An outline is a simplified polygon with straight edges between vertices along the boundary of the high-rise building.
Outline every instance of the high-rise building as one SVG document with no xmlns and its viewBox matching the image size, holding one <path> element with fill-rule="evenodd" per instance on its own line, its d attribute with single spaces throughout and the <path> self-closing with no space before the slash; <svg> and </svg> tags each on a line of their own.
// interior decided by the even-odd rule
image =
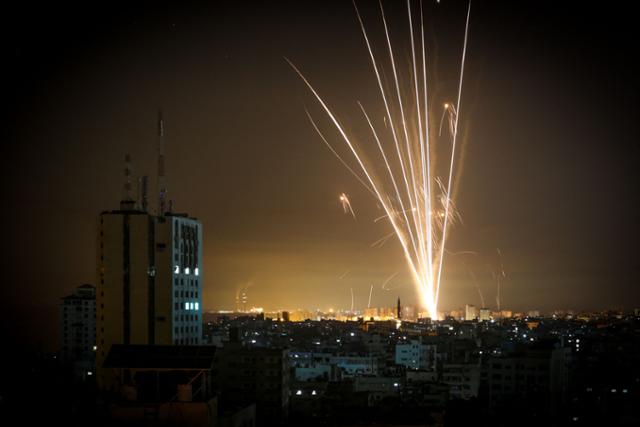
<svg viewBox="0 0 640 427">
<path fill-rule="evenodd" d="M 200 345 L 202 333 L 202 225 L 200 221 L 187 215 L 172 212 L 171 203 L 165 203 L 166 189 L 164 181 L 163 148 L 164 127 L 161 118 L 159 124 L 160 141 L 159 176 L 160 201 L 158 210 L 155 214 L 147 211 L 146 184 L 136 202 L 131 195 L 131 172 L 128 162 L 125 171 L 125 193 L 120 204 L 120 209 L 102 212 L 99 217 L 97 311 L 97 354 L 98 382 L 108 389 L 101 367 L 113 344 L 162 345 Z"/>
<path fill-rule="evenodd" d="M 84 379 L 94 374 L 96 335 L 96 302 L 94 285 L 84 284 L 74 290 L 73 294 L 63 297 L 59 309 L 59 356 L 63 362 L 72 364 L 76 378 Z"/>
<path fill-rule="evenodd" d="M 489 321 L 491 318 L 491 310 L 487 308 L 481 308 L 480 311 L 480 315 L 479 320 L 482 321 Z"/>
</svg>

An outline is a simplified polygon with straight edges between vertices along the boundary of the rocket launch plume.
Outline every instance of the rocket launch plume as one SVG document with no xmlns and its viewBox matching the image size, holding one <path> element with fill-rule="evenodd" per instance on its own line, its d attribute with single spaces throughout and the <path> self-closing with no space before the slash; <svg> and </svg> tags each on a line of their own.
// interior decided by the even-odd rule
<svg viewBox="0 0 640 427">
<path fill-rule="evenodd" d="M 309 80 L 289 59 L 285 58 L 302 80 L 325 112 L 347 147 L 356 165 L 350 166 L 334 149 L 308 114 L 314 128 L 328 147 L 368 191 L 374 195 L 399 242 L 411 276 L 420 296 L 421 303 L 433 320 L 438 318 L 438 307 L 444 267 L 445 247 L 450 227 L 459 219 L 451 195 L 457 156 L 456 147 L 458 139 L 462 89 L 471 5 L 467 9 L 462 55 L 455 102 L 445 104 L 437 137 L 431 134 L 432 125 L 429 94 L 425 29 L 421 1 L 418 13 L 412 9 L 412 0 L 406 0 L 410 39 L 410 78 L 403 80 L 394 51 L 384 9 L 380 1 L 380 13 L 384 30 L 387 59 L 376 56 L 360 13 L 354 1 L 355 10 L 377 83 L 384 111 L 384 129 L 378 130 L 364 106 L 357 102 L 371 134 L 372 146 L 383 168 L 381 173 L 373 170 L 373 163 L 364 163 L 365 153 L 355 146 L 353 137 L 349 136 L 334 113 Z M 438 144 L 443 147 L 450 147 L 450 154 L 445 165 L 445 177 L 437 176 L 432 154 L 435 139 L 448 140 L 449 144 Z M 444 132 L 443 125 L 446 121 L 448 132 Z M 389 76 L 389 81 L 383 81 L 383 75 Z M 418 14 L 419 21 L 413 22 Z M 347 204 L 342 206 L 347 212 Z"/>
</svg>

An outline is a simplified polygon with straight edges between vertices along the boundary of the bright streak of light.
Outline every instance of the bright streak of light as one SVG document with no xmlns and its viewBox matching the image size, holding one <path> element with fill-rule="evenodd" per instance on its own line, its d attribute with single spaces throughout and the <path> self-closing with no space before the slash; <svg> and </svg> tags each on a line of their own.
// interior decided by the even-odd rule
<svg viewBox="0 0 640 427">
<path fill-rule="evenodd" d="M 380 1 L 380 13 L 383 25 L 388 58 L 384 61 L 392 72 L 383 73 L 384 64 L 375 55 L 361 15 L 354 2 L 354 7 L 375 75 L 385 114 L 383 119 L 386 132 L 379 133 L 361 103 L 358 104 L 368 125 L 381 160 L 370 164 L 384 164 L 383 173 L 375 172 L 372 166 L 364 163 L 364 153 L 358 150 L 331 109 L 305 76 L 289 59 L 285 58 L 313 95 L 337 130 L 357 165 L 358 173 L 336 152 L 309 116 L 316 131 L 332 152 L 376 199 L 384 211 L 382 218 L 387 218 L 400 244 L 412 278 L 419 292 L 421 303 L 432 319 L 438 319 L 438 304 L 444 267 L 445 248 L 449 228 L 461 219 L 451 198 L 454 175 L 463 79 L 468 37 L 471 3 L 467 10 L 456 103 L 446 103 L 443 111 L 437 138 L 450 138 L 450 155 L 446 164 L 446 181 L 435 174 L 436 166 L 431 164 L 432 138 L 430 129 L 428 93 L 424 20 L 420 2 L 420 36 L 418 44 L 414 38 L 414 13 L 411 9 L 411 0 L 406 0 L 411 44 L 411 78 L 405 81 L 398 69 L 384 10 Z M 340 198 L 346 213 L 350 205 L 344 192 Z M 443 137 L 441 131 L 446 115 L 449 134 Z M 375 242 L 372 246 L 384 243 L 386 237 Z M 388 82 L 383 83 L 382 74 L 389 76 Z M 421 62 L 416 59 L 416 49 L 419 50 Z"/>
<path fill-rule="evenodd" d="M 354 212 L 352 208 L 351 203 L 348 197 L 344 192 L 339 195 L 339 199 L 342 205 L 344 213 L 350 213 L 354 219 L 356 218 Z"/>
</svg>

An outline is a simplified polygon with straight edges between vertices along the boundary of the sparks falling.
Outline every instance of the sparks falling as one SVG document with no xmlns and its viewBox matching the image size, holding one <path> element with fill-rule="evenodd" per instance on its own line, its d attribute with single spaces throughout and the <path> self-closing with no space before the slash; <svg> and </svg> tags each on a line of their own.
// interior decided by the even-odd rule
<svg viewBox="0 0 640 427">
<path fill-rule="evenodd" d="M 420 295 L 421 303 L 432 319 L 438 319 L 438 308 L 448 230 L 458 216 L 451 198 L 455 167 L 462 89 L 470 13 L 470 2 L 467 12 L 456 103 L 445 103 L 437 138 L 450 140 L 450 150 L 444 179 L 436 175 L 436 163 L 432 164 L 432 152 L 435 135 L 431 135 L 431 117 L 427 71 L 427 54 L 422 4 L 419 2 L 419 41 L 415 41 L 414 16 L 411 7 L 411 0 L 407 0 L 407 12 L 411 45 L 410 78 L 404 81 L 398 68 L 382 3 L 379 4 L 384 31 L 388 58 L 383 59 L 376 57 L 363 21 L 354 1 L 354 7 L 375 75 L 384 110 L 384 129 L 378 130 L 362 104 L 357 102 L 371 133 L 373 149 L 383 167 L 382 173 L 374 173 L 373 163 L 364 161 L 372 154 L 359 151 L 332 111 L 309 81 L 293 63 L 285 58 L 313 94 L 339 133 L 358 166 L 352 168 L 330 144 L 309 114 L 307 114 L 314 128 L 331 151 L 375 198 L 382 208 L 400 244 L 412 278 Z M 391 68 L 390 82 L 383 82 L 383 64 Z M 448 122 L 448 132 L 442 132 L 442 123 Z"/>
</svg>

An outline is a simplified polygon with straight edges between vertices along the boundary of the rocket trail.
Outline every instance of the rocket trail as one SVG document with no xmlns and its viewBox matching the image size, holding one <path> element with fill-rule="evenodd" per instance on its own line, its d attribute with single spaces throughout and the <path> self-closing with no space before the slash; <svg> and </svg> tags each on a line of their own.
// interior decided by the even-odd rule
<svg viewBox="0 0 640 427">
<path fill-rule="evenodd" d="M 486 308 L 485 301 L 484 297 L 481 290 L 475 274 L 471 268 L 469 268 L 467 264 L 463 262 L 462 264 L 463 264 L 469 273 L 472 279 L 474 285 L 479 295 L 481 302 L 481 308 Z"/>
<path fill-rule="evenodd" d="M 371 304 L 371 301 L 373 289 L 373 287 L 375 286 L 371 285 L 370 290 L 368 302 L 367 308 L 370 308 Z"/>
<path fill-rule="evenodd" d="M 397 61 L 384 8 L 380 0 L 379 10 L 384 36 L 384 55 L 376 55 L 361 15 L 354 0 L 354 7 L 376 82 L 383 110 L 384 132 L 379 132 L 362 104 L 357 102 L 370 131 L 372 151 L 366 151 L 365 145 L 357 148 L 332 110 L 306 76 L 289 59 L 285 59 L 311 92 L 326 114 L 351 154 L 350 162 L 340 156 L 320 130 L 307 111 L 309 119 L 324 143 L 339 160 L 373 196 L 384 212 L 378 220 L 386 218 L 400 245 L 412 279 L 417 288 L 421 304 L 433 319 L 438 319 L 438 305 L 444 269 L 445 248 L 450 228 L 462 220 L 451 197 L 456 168 L 459 123 L 469 28 L 471 3 L 468 4 L 455 104 L 449 102 L 443 110 L 437 137 L 430 132 L 432 124 L 430 107 L 424 19 L 421 0 L 417 11 L 412 9 L 412 0 L 406 0 L 406 6 L 410 41 L 409 70 L 401 70 L 402 61 Z M 436 175 L 435 153 L 430 153 L 435 145 L 448 149 L 450 153 L 443 168 L 446 172 L 443 178 Z M 340 197 L 344 210 L 356 217 L 344 192 Z M 390 236 L 377 240 L 372 246 L 382 245 Z M 442 128 L 446 118 L 449 134 L 443 134 Z M 372 161 L 364 163 L 365 154 Z M 383 75 L 390 77 L 383 82 Z"/>
<path fill-rule="evenodd" d="M 399 274 L 399 272 L 395 272 L 385 280 L 382 284 L 381 288 L 386 291 L 388 291 L 396 289 L 400 287 L 401 286 L 399 286 L 392 288 L 387 288 L 386 286 L 393 278 Z"/>
<path fill-rule="evenodd" d="M 353 288 L 350 288 L 351 294 L 351 304 L 350 313 L 353 313 L 354 309 L 354 295 Z"/>
<path fill-rule="evenodd" d="M 339 199 L 342 204 L 343 209 L 345 214 L 350 213 L 354 219 L 356 218 L 349 199 L 347 195 L 344 193 L 339 194 Z"/>
<path fill-rule="evenodd" d="M 493 274 L 497 281 L 497 294 L 496 299 L 498 310 L 500 310 L 501 306 L 501 291 L 502 279 L 506 278 L 506 275 L 504 267 L 502 255 L 500 249 L 496 248 L 499 257 L 500 267 L 500 274 Z"/>
<path fill-rule="evenodd" d="M 392 232 L 388 234 L 377 240 L 370 245 L 370 247 L 375 247 L 379 248 L 383 246 L 386 241 L 393 236 L 396 233 Z"/>
</svg>

